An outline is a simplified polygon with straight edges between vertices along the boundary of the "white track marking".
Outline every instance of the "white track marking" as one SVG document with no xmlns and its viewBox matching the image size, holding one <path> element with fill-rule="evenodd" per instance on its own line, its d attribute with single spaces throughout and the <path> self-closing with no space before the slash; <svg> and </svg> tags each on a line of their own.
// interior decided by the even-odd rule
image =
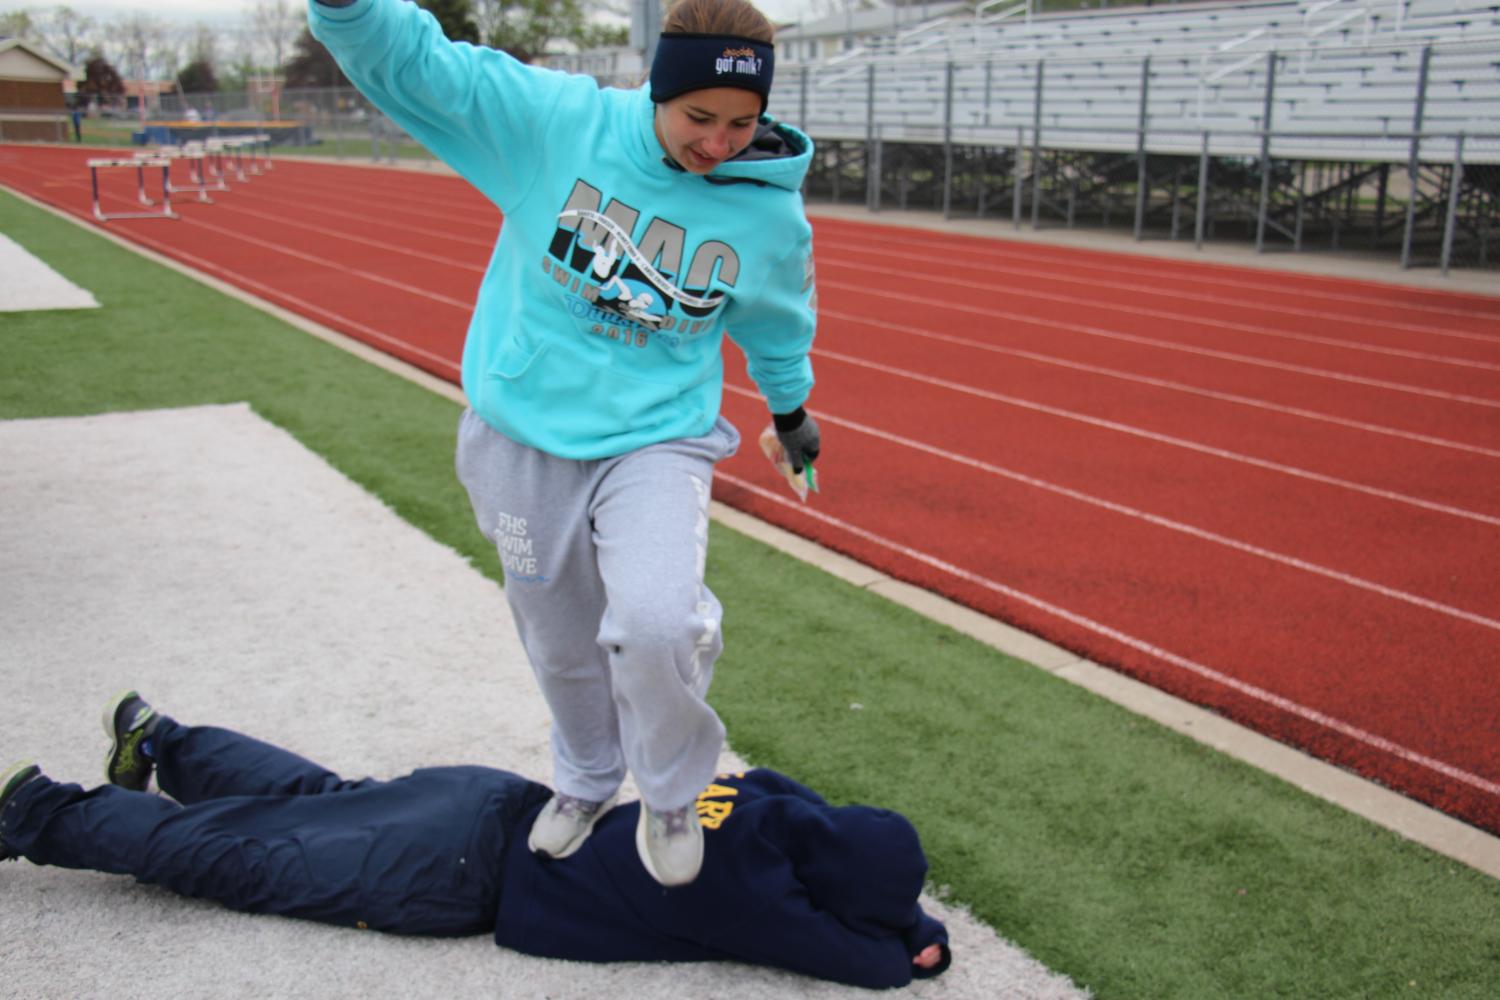
<svg viewBox="0 0 1500 1000">
<path fill-rule="evenodd" d="M 416 296 L 461 309 L 468 313 L 472 312 L 474 303 L 439 294 L 389 277 L 351 267 L 293 249 L 288 246 L 244 234 L 228 228 L 207 222 L 197 217 L 183 216 L 177 223 L 197 225 L 217 234 L 330 269 L 373 283 L 402 290 Z M 103 195 L 125 203 L 131 200 L 118 195 L 107 194 Z M 367 241 L 370 245 L 387 246 L 383 244 Z"/>
<path fill-rule="evenodd" d="M 1436 512 L 1500 527 L 1500 518 L 1462 508 L 1427 500 L 1204 444 L 1000 393 L 859 358 L 827 349 L 815 348 L 812 354 L 900 378 L 917 381 L 951 391 L 1074 421 L 1227 460 Z"/>
<path fill-rule="evenodd" d="M 819 411 L 818 419 L 902 446 L 1082 503 L 1299 570 L 1462 621 L 1500 632 L 1500 621 L 1314 563 L 1245 542 L 1035 477 L 844 418 Z M 726 384 L 726 389 L 759 400 L 759 393 L 742 387 Z"/>
<path fill-rule="evenodd" d="M 494 204 L 476 193 L 470 188 L 478 212 L 449 212 L 455 205 L 455 199 L 435 198 L 411 198 L 409 189 L 394 191 L 380 209 L 381 213 L 388 216 L 413 216 L 424 221 L 445 222 L 467 227 L 483 227 L 492 234 L 500 221 L 500 212 Z M 370 210 L 370 202 L 347 194 L 348 187 L 316 181 L 309 182 L 299 178 L 297 182 L 300 188 L 326 198 Z"/>
<path fill-rule="evenodd" d="M 376 247 L 387 252 L 411 257 L 442 265 L 446 268 L 463 270 L 482 275 L 486 269 L 472 262 L 411 249 L 398 244 L 372 239 L 366 236 L 316 225 L 297 218 L 274 215 L 241 206 L 227 204 L 223 206 L 226 210 L 277 224 L 284 227 L 291 227 L 359 245 Z"/>
<path fill-rule="evenodd" d="M 215 273 L 219 279 L 238 286 L 253 288 L 266 302 L 276 305 L 286 302 L 293 303 L 296 310 L 320 317 L 334 329 L 342 333 L 345 328 L 357 329 L 361 334 L 420 356 L 457 375 L 461 371 L 460 366 L 449 359 L 411 342 L 364 324 L 246 276 L 241 273 L 201 259 L 196 259 L 190 266 L 195 269 Z M 176 260 L 170 252 L 176 248 L 133 232 L 130 239 L 152 248 L 156 252 Z"/>
<path fill-rule="evenodd" d="M 399 229 L 402 233 L 411 233 L 443 240 L 489 252 L 493 248 L 495 241 L 494 231 L 485 239 L 457 236 L 448 231 L 427 228 L 403 222 L 386 222 L 372 220 L 368 212 L 345 211 L 328 207 L 326 201 L 266 195 L 260 198 L 247 199 L 258 205 L 267 204 L 303 211 L 311 211 L 341 219 L 357 222 L 365 226 L 382 226 Z M 291 224 L 301 224 L 301 220 L 294 217 L 277 216 Z M 229 207 L 250 211 L 240 206 L 224 204 Z M 493 229 L 498 230 L 498 218 Z"/>
<path fill-rule="evenodd" d="M 717 469 L 715 476 L 757 496 L 957 578 L 1027 604 L 1039 610 L 1311 722 L 1406 761 L 1431 770 L 1492 795 L 1500 795 L 1500 784 L 1407 748 L 1321 712 L 1241 680 L 1032 595 L 971 572 L 943 560 L 807 506 Z"/>
<path fill-rule="evenodd" d="M 427 290 L 392 278 L 340 264 L 275 243 L 246 235 L 229 228 L 215 225 L 196 218 L 184 217 L 182 223 L 197 225 L 221 235 L 257 246 L 387 287 L 396 288 L 422 298 L 461 309 L 467 313 L 472 312 L 474 304 L 472 300 L 461 300 Z"/>
<path fill-rule="evenodd" d="M 1329 423 L 1348 428 L 1401 438 L 1425 444 L 1458 450 L 1492 458 L 1500 458 L 1500 450 L 1341 417 L 1244 396 L 1212 390 L 1116 369 L 1093 365 L 1022 349 L 1011 348 L 903 324 L 893 323 L 821 307 L 818 317 L 844 321 L 861 326 L 874 327 L 931 340 L 1087 373 L 1200 396 L 1277 413 Z"/>
<path fill-rule="evenodd" d="M 1074 323 L 1060 323 L 1025 314 L 891 291 L 888 287 L 859 285 L 826 279 L 820 275 L 819 285 L 821 290 L 835 289 L 863 296 L 878 296 L 930 307 L 981 316 L 990 320 L 1008 320 L 1037 326 L 1068 330 L 1082 334 L 1292 373 L 1484 407 L 1500 408 L 1500 400 L 1476 397 L 1305 366 L 1279 362 L 1223 351 L 1201 348 Z"/>
<path fill-rule="evenodd" d="M 1169 310 L 1126 305 L 1110 301 L 1084 301 L 1076 294 L 1045 292 L 1019 284 L 1002 288 L 1005 297 L 1031 299 L 1069 305 L 1086 304 L 1090 309 L 1160 320 L 1181 327 L 1194 327 L 1207 330 L 1219 330 L 1399 357 L 1431 363 L 1487 371 L 1500 371 L 1500 364 L 1314 336 L 1286 332 L 1267 327 L 1202 317 Z M 835 267 L 846 267 L 861 273 L 877 274 L 901 278 L 909 282 L 929 283 L 953 286 L 972 293 L 975 283 L 941 275 L 922 273 L 916 274 L 896 268 L 880 268 L 834 258 L 828 262 Z M 1135 291 L 1129 286 L 1089 281 L 1086 287 Z M 1034 276 L 1055 279 L 1044 272 L 1036 272 Z M 1341 322 L 1354 322 L 1348 317 L 1339 317 Z"/>
<path fill-rule="evenodd" d="M 1279 297 L 1303 297 L 1370 306 L 1370 298 L 1329 289 L 1287 288 L 1285 278 L 1300 282 L 1314 281 L 1334 285 L 1363 285 L 1386 292 L 1395 287 L 1375 280 L 1303 273 L 1265 271 L 1239 266 L 1202 261 L 1163 259 L 1144 264 L 1140 257 L 1106 249 L 1020 246 L 1002 236 L 975 237 L 976 242 L 964 243 L 942 240 L 939 233 L 927 231 L 938 240 L 894 239 L 862 235 L 860 245 L 893 246 L 909 251 L 915 248 L 971 256 L 980 242 L 992 244 L 983 249 L 983 258 L 1035 264 L 1040 260 L 1065 262 L 1070 269 L 1129 275 L 1147 279 L 1160 278 L 1164 267 L 1172 271 L 1173 280 L 1261 292 L 1273 292 Z M 1494 310 L 1468 309 L 1422 302 L 1379 302 L 1394 309 L 1467 319 L 1500 320 L 1500 298 Z M 1464 331 L 1432 330 L 1438 335 L 1500 345 L 1500 336 Z M 1428 297 L 1483 298 L 1475 293 L 1403 287 L 1402 292 Z M 932 255 L 917 254 L 913 259 L 930 260 Z"/>
</svg>

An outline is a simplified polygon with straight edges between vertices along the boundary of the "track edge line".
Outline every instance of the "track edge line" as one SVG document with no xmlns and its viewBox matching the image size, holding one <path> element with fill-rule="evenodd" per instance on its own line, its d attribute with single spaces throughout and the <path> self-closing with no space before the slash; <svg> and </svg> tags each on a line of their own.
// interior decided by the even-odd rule
<svg viewBox="0 0 1500 1000">
<path fill-rule="evenodd" d="M 1204 745 L 1280 779 L 1308 793 L 1445 856 L 1500 880 L 1500 838 L 1362 777 L 1276 741 L 1224 717 L 1079 656 L 1067 650 L 931 592 L 897 580 L 788 531 L 713 500 L 710 511 L 716 521 L 842 579 L 855 584 L 1088 691 Z M 852 577 L 848 563 L 860 568 Z"/>
</svg>

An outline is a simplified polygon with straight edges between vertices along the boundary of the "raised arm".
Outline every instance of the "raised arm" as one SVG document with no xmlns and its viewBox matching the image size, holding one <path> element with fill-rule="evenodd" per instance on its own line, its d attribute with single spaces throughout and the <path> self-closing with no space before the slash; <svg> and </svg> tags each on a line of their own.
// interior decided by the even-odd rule
<svg viewBox="0 0 1500 1000">
<path fill-rule="evenodd" d="M 349 79 L 380 109 L 504 209 L 522 196 L 538 174 L 549 114 L 569 86 L 597 89 L 592 81 L 526 65 L 497 50 L 448 41 L 430 13 L 405 0 L 309 0 L 309 25 L 313 34 L 330 50 Z"/>
</svg>

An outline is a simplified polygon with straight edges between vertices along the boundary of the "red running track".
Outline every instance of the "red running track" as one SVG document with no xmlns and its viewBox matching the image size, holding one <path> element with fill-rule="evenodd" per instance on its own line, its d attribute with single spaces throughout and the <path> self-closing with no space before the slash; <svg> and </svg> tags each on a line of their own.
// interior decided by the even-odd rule
<svg viewBox="0 0 1500 1000">
<path fill-rule="evenodd" d="M 1500 825 L 1500 299 L 1337 279 L 1162 260 L 815 219 L 821 306 L 813 409 L 825 427 L 824 493 L 803 508 L 771 474 L 752 441 L 767 417 L 736 352 L 730 352 L 724 410 L 752 442 L 720 467 L 716 497 L 1375 779 L 1494 833 Z M 273 171 L 203 204 L 182 203 L 183 220 L 111 222 L 107 229 L 454 380 L 469 308 L 501 219 L 465 182 L 445 175 L 278 160 Z M 89 216 L 87 150 L 0 146 L 0 183 L 76 215 Z M 135 179 L 119 170 L 106 187 L 106 208 L 126 209 Z"/>
</svg>

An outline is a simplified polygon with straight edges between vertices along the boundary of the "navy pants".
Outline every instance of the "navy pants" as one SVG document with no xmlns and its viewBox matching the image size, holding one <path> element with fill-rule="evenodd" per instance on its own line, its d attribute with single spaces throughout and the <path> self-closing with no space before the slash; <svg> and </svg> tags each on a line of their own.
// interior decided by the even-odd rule
<svg viewBox="0 0 1500 1000">
<path fill-rule="evenodd" d="M 525 823 L 551 792 L 544 786 L 505 771 L 469 766 L 425 769 L 392 781 L 349 781 L 297 755 L 222 728 L 184 726 L 164 717 L 153 735 L 159 786 L 176 800 L 104 786 L 90 790 L 40 777 L 21 788 L 0 816 L 0 834 L 7 846 L 34 863 L 125 874 L 188 896 L 214 899 L 235 910 L 277 914 L 406 934 L 459 935 L 492 932 L 499 899 L 505 846 L 512 837 L 525 837 Z"/>
</svg>

